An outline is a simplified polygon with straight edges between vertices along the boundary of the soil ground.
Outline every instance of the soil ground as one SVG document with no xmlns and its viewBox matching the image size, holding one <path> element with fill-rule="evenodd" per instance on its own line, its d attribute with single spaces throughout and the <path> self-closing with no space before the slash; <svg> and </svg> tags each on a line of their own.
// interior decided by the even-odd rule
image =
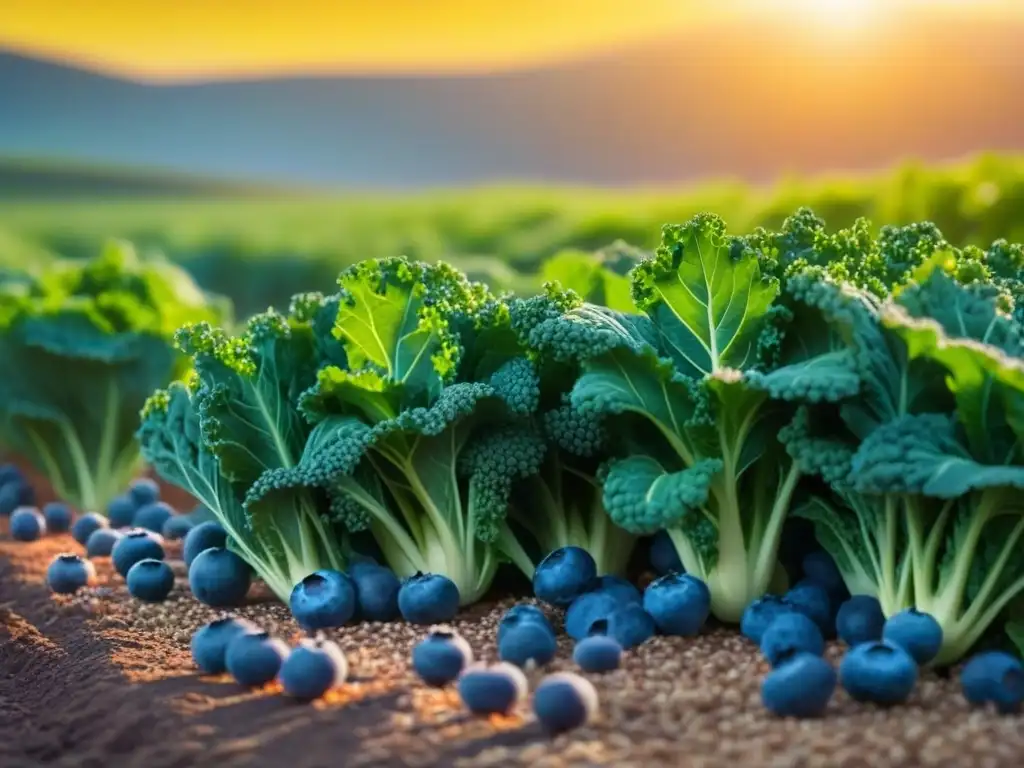
<svg viewBox="0 0 1024 768">
<path fill-rule="evenodd" d="M 191 766 L 321 768 L 344 766 L 692 766 L 796 766 L 838 768 L 917 766 L 1019 768 L 1024 750 L 1024 716 L 998 717 L 992 712 L 967 708 L 954 675 L 947 679 L 925 673 L 908 705 L 885 711 L 855 703 L 839 690 L 824 719 L 804 722 L 774 719 L 761 706 L 758 689 L 767 668 L 754 647 L 731 630 L 713 629 L 696 638 L 656 638 L 629 654 L 622 670 L 593 679 L 601 697 L 601 715 L 592 725 L 553 740 L 544 735 L 526 707 L 511 717 L 476 719 L 465 714 L 452 690 L 431 690 L 418 683 L 406 666 L 411 647 L 427 630 L 403 624 L 363 624 L 333 632 L 351 661 L 351 680 L 312 706 L 289 700 L 272 687 L 246 692 L 227 678 L 200 677 L 193 668 L 188 647 L 192 631 L 218 615 L 192 599 L 173 545 L 167 551 L 180 577 L 169 601 L 151 606 L 132 600 L 106 560 L 98 561 L 99 584 L 72 597 L 50 595 L 43 582 L 45 568 L 56 552 L 81 550 L 68 536 L 51 536 L 29 545 L 0 538 L 0 767 L 187 768 Z M 511 600 L 467 610 L 456 623 L 480 659 L 493 660 L 496 622 Z M 239 613 L 291 641 L 300 635 L 284 606 L 255 592 Z M 571 648 L 564 638 L 554 668 L 571 669 Z M 828 655 L 837 662 L 843 650 L 832 646 Z M 535 684 L 542 673 L 528 675 Z"/>
</svg>

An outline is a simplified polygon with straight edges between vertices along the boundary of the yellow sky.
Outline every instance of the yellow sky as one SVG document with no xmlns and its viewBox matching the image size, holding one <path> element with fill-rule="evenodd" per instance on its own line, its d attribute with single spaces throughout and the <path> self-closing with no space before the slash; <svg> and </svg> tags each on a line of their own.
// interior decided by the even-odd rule
<svg viewBox="0 0 1024 768">
<path fill-rule="evenodd" d="M 168 79 L 341 71 L 480 71 L 527 66 L 636 43 L 721 14 L 773 8 L 802 17 L 811 5 L 835 20 L 867 6 L 889 7 L 898 3 L 940 5 L 976 12 L 1024 13 L 1024 0 L 0 0 L 0 46 L 31 54 L 53 57 L 143 79 Z"/>
</svg>

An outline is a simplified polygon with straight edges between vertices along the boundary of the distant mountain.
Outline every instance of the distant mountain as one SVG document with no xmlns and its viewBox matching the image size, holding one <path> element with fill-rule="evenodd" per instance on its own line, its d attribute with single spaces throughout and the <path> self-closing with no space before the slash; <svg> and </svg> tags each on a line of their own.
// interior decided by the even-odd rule
<svg viewBox="0 0 1024 768">
<path fill-rule="evenodd" d="M 857 45 L 833 43 L 793 28 L 741 25 L 706 28 L 635 49 L 531 71 L 471 77 L 322 77 L 162 86 L 144 85 L 10 54 L 0 54 L 0 154 L 55 157 L 160 167 L 210 176 L 302 184 L 404 187 L 514 180 L 598 184 L 667 183 L 716 174 L 763 181 L 786 172 L 873 168 L 909 155 L 930 161 L 982 150 L 1024 149 L 1024 59 L 1019 52 L 1024 25 L 967 20 L 954 28 L 936 23 L 895 28 Z"/>
<path fill-rule="evenodd" d="M 277 185 L 224 181 L 203 176 L 134 167 L 130 168 L 58 160 L 16 159 L 0 157 L 0 201 L 26 198 L 39 199 L 64 199 L 93 196 L 166 198 L 195 197 L 279 197 L 283 195 L 300 194 L 302 190 Z"/>
</svg>

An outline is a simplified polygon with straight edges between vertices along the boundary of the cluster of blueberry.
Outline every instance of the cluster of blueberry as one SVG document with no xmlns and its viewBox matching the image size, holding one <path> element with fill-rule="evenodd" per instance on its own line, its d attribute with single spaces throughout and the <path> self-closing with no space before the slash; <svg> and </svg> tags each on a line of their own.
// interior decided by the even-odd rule
<svg viewBox="0 0 1024 768">
<path fill-rule="evenodd" d="M 802 581 L 782 597 L 766 596 L 751 604 L 742 615 L 741 633 L 757 644 L 771 667 L 762 684 L 762 700 L 768 710 L 780 716 L 815 717 L 823 714 L 839 684 L 856 701 L 891 707 L 908 701 L 917 682 L 920 668 L 934 661 L 942 645 L 943 634 L 939 623 L 931 616 L 911 608 L 885 619 L 877 598 L 863 595 L 844 598 L 840 580 L 823 577 L 820 582 Z M 960 679 L 965 698 L 974 705 L 994 704 L 1001 713 L 1017 712 L 1024 701 L 1024 667 L 1017 658 L 1004 652 L 990 651 L 977 654 L 963 668 Z M 848 647 L 836 671 L 824 656 L 826 640 L 837 637 Z M 827 575 L 829 563 L 814 554 L 820 562 L 807 563 L 806 572 Z"/>
<path fill-rule="evenodd" d="M 456 681 L 460 698 L 466 708 L 476 715 L 508 714 L 527 698 L 528 683 L 522 669 L 548 664 L 555 655 L 556 643 L 554 630 L 546 615 L 534 605 L 522 604 L 513 607 L 502 619 L 498 627 L 499 663 L 493 665 L 475 664 L 472 649 L 464 638 L 448 628 L 436 628 L 412 650 L 413 671 L 429 686 L 442 687 Z M 548 732 L 561 733 L 584 725 L 593 719 L 598 709 L 598 696 L 594 687 L 586 678 L 574 673 L 560 672 L 545 676 L 534 692 L 533 708 L 539 722 Z M 611 671 L 619 666 L 622 649 L 613 639 L 595 636 L 577 644 L 574 659 L 583 671 L 597 673 Z"/>
<path fill-rule="evenodd" d="M 192 657 L 201 672 L 211 675 L 228 673 L 240 684 L 246 687 L 260 687 L 278 679 L 285 694 L 301 700 L 311 700 L 319 698 L 332 688 L 344 683 L 348 675 L 348 662 L 337 643 L 319 638 L 304 638 L 293 650 L 282 640 L 271 636 L 250 621 L 233 617 L 226 617 L 207 624 L 194 634 L 191 644 Z"/>
</svg>

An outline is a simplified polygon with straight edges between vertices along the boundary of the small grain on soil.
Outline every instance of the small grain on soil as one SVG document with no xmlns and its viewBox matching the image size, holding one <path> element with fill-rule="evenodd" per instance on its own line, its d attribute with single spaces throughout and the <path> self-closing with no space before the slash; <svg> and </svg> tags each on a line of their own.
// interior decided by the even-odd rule
<svg viewBox="0 0 1024 768">
<path fill-rule="evenodd" d="M 177 584 L 167 602 L 149 605 L 134 601 L 108 563 L 98 563 L 99 584 L 70 597 L 48 595 L 40 588 L 46 564 L 55 552 L 77 547 L 68 537 L 53 537 L 30 545 L 1 543 L 0 598 L 10 606 L 0 627 L 2 641 L 28 647 L 34 656 L 57 664 L 53 637 L 73 638 L 77 648 L 100 658 L 120 681 L 89 696 L 96 735 L 80 729 L 73 740 L 51 732 L 50 754 L 61 752 L 60 765 L 77 765 L 74 754 L 97 755 L 119 743 L 101 735 L 117 699 L 130 690 L 138 705 L 162 712 L 161 725 L 107 764 L 156 768 L 184 765 L 318 767 L 323 766 L 645 766 L 841 768 L 915 766 L 1019 767 L 1024 749 L 1024 716 L 1005 717 L 967 707 L 954 674 L 947 679 L 925 672 L 908 705 L 885 710 L 858 704 L 838 690 L 824 719 L 807 721 L 774 719 L 760 704 L 760 684 L 768 668 L 754 647 L 732 630 L 714 628 L 695 638 L 655 638 L 625 656 L 621 670 L 592 678 L 601 698 L 598 720 L 570 734 L 549 738 L 542 733 L 527 705 L 504 717 L 474 718 L 463 712 L 454 688 L 430 689 L 419 683 L 409 668 L 410 650 L 428 629 L 399 623 L 363 623 L 328 633 L 349 656 L 351 679 L 311 707 L 288 701 L 275 684 L 254 692 L 241 689 L 226 676 L 200 678 L 194 671 L 189 652 L 190 635 L 203 624 L 226 613 L 201 606 L 189 594 L 183 567 L 175 561 Z M 478 660 L 496 661 L 496 625 L 513 600 L 466 609 L 453 624 L 467 638 Z M 292 642 L 302 636 L 285 606 L 255 589 L 247 605 L 233 612 Z M 0 686 L 0 742 L 11 742 L 40 712 L 33 696 Z M 527 671 L 532 687 L 549 671 L 573 669 L 570 640 L 561 634 L 558 657 L 548 669 Z M 6 766 L 34 765 L 43 748 L 34 742 L 23 754 L 13 753 Z M 23 657 L 0 652 L 0 670 L 17 676 L 27 667 Z M 45 622 L 79 622 L 71 635 L 46 631 Z M 827 655 L 837 664 L 843 649 L 832 644 Z M 60 698 L 46 697 L 53 713 Z M 47 684 L 60 685 L 59 677 L 49 675 Z M 29 673 L 24 690 L 31 690 L 33 678 Z M 561 617 L 547 611 L 557 626 Z"/>
</svg>

